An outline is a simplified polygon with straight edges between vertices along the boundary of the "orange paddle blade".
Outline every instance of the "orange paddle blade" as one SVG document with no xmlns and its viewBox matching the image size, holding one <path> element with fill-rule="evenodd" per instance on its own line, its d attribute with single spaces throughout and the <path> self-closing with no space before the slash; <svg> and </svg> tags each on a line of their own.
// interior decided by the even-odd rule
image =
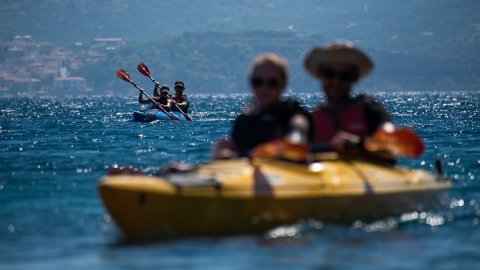
<svg viewBox="0 0 480 270">
<path fill-rule="evenodd" d="M 265 143 L 258 146 L 253 149 L 250 156 L 253 158 L 270 158 L 272 159 L 277 158 L 281 158 L 294 161 L 307 161 L 309 154 L 309 149 L 307 145 L 299 144 L 295 144 L 288 141 L 284 139 L 279 139 L 271 142 Z"/>
<path fill-rule="evenodd" d="M 151 74 L 147 66 L 142 62 L 137 65 L 137 70 L 144 75 L 148 77 L 152 76 L 151 75 Z"/>
<path fill-rule="evenodd" d="M 119 69 L 116 74 L 117 76 L 118 77 L 123 80 L 128 82 L 132 82 L 131 78 L 127 71 L 126 71 L 123 69 Z"/>
<path fill-rule="evenodd" d="M 365 148 L 370 151 L 386 150 L 397 156 L 401 156 L 413 158 L 422 155 L 424 151 L 424 145 L 420 137 L 412 130 L 408 128 L 403 127 L 401 128 L 397 128 L 392 131 L 378 130 L 373 136 L 373 138 L 365 143 Z"/>
</svg>

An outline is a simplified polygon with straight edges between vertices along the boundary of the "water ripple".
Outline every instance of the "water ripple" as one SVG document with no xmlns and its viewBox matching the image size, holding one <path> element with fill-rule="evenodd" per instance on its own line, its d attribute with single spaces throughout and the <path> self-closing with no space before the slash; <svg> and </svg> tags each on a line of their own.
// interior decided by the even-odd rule
<svg viewBox="0 0 480 270">
<path fill-rule="evenodd" d="M 418 160 L 400 160 L 401 165 L 434 170 L 434 157 L 440 155 L 444 162 L 446 174 L 454 183 L 448 210 L 444 213 L 408 213 L 399 218 L 366 223 L 361 222 L 345 227 L 294 224 L 271 231 L 257 243 L 258 238 L 249 236 L 214 240 L 196 240 L 180 241 L 169 246 L 144 247 L 141 251 L 134 248 L 116 248 L 104 250 L 106 243 L 118 238 L 119 233 L 101 204 L 96 189 L 98 179 L 110 168 L 116 166 L 131 166 L 153 173 L 172 161 L 199 163 L 208 161 L 214 140 L 228 136 L 234 119 L 250 99 L 249 95 L 191 95 L 193 122 L 160 121 L 151 123 L 137 123 L 132 120 L 132 112 L 140 107 L 132 97 L 66 97 L 0 98 L 0 221 L 0 269 L 3 262 L 24 262 L 25 268 L 33 268 L 41 259 L 45 260 L 36 268 L 56 268 L 55 259 L 64 258 L 61 265 L 79 263 L 76 258 L 89 258 L 84 267 L 100 268 L 105 263 L 112 266 L 106 268 L 131 268 L 128 259 L 141 257 L 152 266 L 170 268 L 190 266 L 181 263 L 187 258 L 176 253 L 194 250 L 198 260 L 207 261 L 221 257 L 217 268 L 229 267 L 232 260 L 250 258 L 252 268 L 263 267 L 268 260 L 275 261 L 278 253 L 294 261 L 291 266 L 303 265 L 307 268 L 320 268 L 332 261 L 338 266 L 345 266 L 342 262 L 351 258 L 367 268 L 373 265 L 365 260 L 381 261 L 380 268 L 388 268 L 402 256 L 411 258 L 414 268 L 428 265 L 457 246 L 464 248 L 465 252 L 451 253 L 451 260 L 458 261 L 464 257 L 470 260 L 475 257 L 471 250 L 478 250 L 480 215 L 480 97 L 478 92 L 386 93 L 375 93 L 376 98 L 384 102 L 397 124 L 414 128 L 424 139 L 427 152 Z M 306 108 L 312 109 L 323 97 L 319 94 L 298 94 L 298 98 Z M 298 237 L 302 241 L 294 242 L 299 252 L 289 247 L 292 241 L 280 242 L 282 247 L 269 245 L 273 239 L 292 239 Z M 384 243 L 400 255 L 385 254 Z M 438 254 L 426 253 L 420 250 L 438 250 Z M 412 257 L 412 251 L 426 255 Z M 307 233 L 306 228 L 313 228 L 314 234 Z M 415 250 L 411 251 L 411 246 L 422 247 Z M 264 244 L 273 250 L 265 249 Z"/>
</svg>

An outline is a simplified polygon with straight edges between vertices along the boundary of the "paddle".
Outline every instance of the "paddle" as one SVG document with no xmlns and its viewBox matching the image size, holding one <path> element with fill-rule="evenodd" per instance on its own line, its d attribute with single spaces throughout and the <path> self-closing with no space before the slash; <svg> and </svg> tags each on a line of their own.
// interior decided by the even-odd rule
<svg viewBox="0 0 480 270">
<path fill-rule="evenodd" d="M 424 145 L 421 139 L 412 129 L 405 127 L 401 127 L 390 130 L 381 129 L 374 133 L 372 137 L 364 142 L 364 146 L 367 151 L 380 151 L 384 150 L 388 151 L 394 155 L 412 158 L 418 157 L 423 154 L 424 149 Z"/>
<path fill-rule="evenodd" d="M 309 160 L 310 152 L 307 145 L 301 144 L 292 143 L 286 139 L 278 139 L 273 141 L 258 145 L 251 151 L 250 156 L 252 159 L 259 158 L 280 158 L 300 162 L 306 162 Z"/>
<path fill-rule="evenodd" d="M 117 76 L 118 77 L 123 80 L 130 83 L 141 92 L 161 110 L 168 116 L 173 120 L 179 120 L 179 118 L 165 110 L 163 107 L 147 94 L 146 94 L 144 90 L 136 85 L 132 80 L 128 72 L 123 69 L 119 69 L 116 74 Z"/>
<path fill-rule="evenodd" d="M 137 65 L 137 70 L 142 74 L 145 76 L 150 78 L 154 83 L 158 83 L 153 77 L 147 66 L 142 62 Z M 178 110 L 185 118 L 188 121 L 192 121 L 191 117 L 187 114 L 175 103 L 174 104 L 174 105 Z"/>
<path fill-rule="evenodd" d="M 424 145 L 421 139 L 413 130 L 403 127 L 393 129 L 391 130 L 379 130 L 370 138 L 366 139 L 363 145 L 364 149 L 368 152 L 374 153 L 375 152 L 386 151 L 396 156 L 412 158 L 420 156 L 424 150 Z M 328 144 L 314 145 L 309 149 L 305 145 L 292 143 L 285 139 L 279 139 L 259 145 L 253 149 L 250 156 L 253 158 L 282 158 L 297 161 L 309 161 L 310 152 L 316 149 L 331 151 L 335 151 L 332 146 Z"/>
</svg>

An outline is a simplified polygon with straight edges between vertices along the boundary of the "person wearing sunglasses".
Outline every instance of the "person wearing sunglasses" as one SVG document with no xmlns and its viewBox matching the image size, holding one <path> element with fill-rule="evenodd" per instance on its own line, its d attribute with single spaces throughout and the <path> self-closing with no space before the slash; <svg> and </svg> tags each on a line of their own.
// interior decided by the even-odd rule
<svg viewBox="0 0 480 270">
<path fill-rule="evenodd" d="M 170 111 L 171 107 L 171 100 L 169 96 L 169 87 L 166 85 L 160 85 L 159 83 L 155 83 L 155 85 L 152 99 L 156 101 L 163 108 L 168 111 Z M 144 104 L 153 103 L 152 101 L 143 95 L 143 91 L 142 90 L 139 94 L 138 100 L 140 104 Z M 151 108 L 155 108 L 158 106 L 154 104 Z"/>
<path fill-rule="evenodd" d="M 188 98 L 186 94 L 184 94 L 185 86 L 184 82 L 182 81 L 176 81 L 174 85 L 175 95 L 171 96 L 172 101 L 171 99 L 172 104 L 176 104 L 177 106 L 172 106 L 172 110 L 177 111 L 178 111 L 177 107 L 181 109 L 184 113 L 188 113 L 189 109 L 189 102 Z"/>
<path fill-rule="evenodd" d="M 390 115 L 382 104 L 374 100 L 371 96 L 364 94 L 352 96 L 352 86 L 365 77 L 373 70 L 374 64 L 369 56 L 350 42 L 343 41 L 333 43 L 323 47 L 315 47 L 308 52 L 304 63 L 307 70 L 315 77 L 321 81 L 326 101 L 315 108 L 311 115 L 313 123 L 313 144 L 319 145 L 331 143 L 337 151 L 344 152 L 353 150 L 358 151 L 358 147 L 349 146 L 359 146 L 363 140 L 375 133 L 379 129 L 384 128 L 389 129 L 393 128 Z"/>
<path fill-rule="evenodd" d="M 254 96 L 252 101 L 236 119 L 232 131 L 230 140 L 222 142 L 214 148 L 214 159 L 219 158 L 242 157 L 249 156 L 252 150 L 258 145 L 287 137 L 294 143 L 305 144 L 309 143 L 309 127 L 310 125 L 308 113 L 300 106 L 298 102 L 291 99 L 282 100 L 281 95 L 288 83 L 288 73 L 286 60 L 276 54 L 270 53 L 259 55 L 255 58 L 252 64 L 249 76 L 249 82 Z"/>
</svg>

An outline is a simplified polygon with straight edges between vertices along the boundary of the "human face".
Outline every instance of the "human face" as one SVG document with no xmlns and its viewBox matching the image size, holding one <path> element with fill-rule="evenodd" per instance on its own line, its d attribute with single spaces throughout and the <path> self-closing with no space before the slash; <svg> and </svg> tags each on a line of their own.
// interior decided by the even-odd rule
<svg viewBox="0 0 480 270">
<path fill-rule="evenodd" d="M 331 63 L 333 64 L 324 65 L 320 67 L 318 72 L 323 84 L 323 89 L 328 101 L 336 103 L 345 101 L 350 98 L 350 94 L 351 88 L 354 82 L 356 82 L 358 75 L 354 68 L 350 65 L 338 63 Z"/>
<path fill-rule="evenodd" d="M 184 89 L 182 88 L 175 87 L 176 96 L 177 95 L 183 95 Z"/>
<path fill-rule="evenodd" d="M 256 68 L 251 78 L 250 83 L 257 100 L 260 107 L 266 107 L 274 104 L 280 102 L 280 95 L 285 86 L 285 81 L 281 78 L 281 74 L 279 69 L 272 65 L 264 65 Z"/>
</svg>

